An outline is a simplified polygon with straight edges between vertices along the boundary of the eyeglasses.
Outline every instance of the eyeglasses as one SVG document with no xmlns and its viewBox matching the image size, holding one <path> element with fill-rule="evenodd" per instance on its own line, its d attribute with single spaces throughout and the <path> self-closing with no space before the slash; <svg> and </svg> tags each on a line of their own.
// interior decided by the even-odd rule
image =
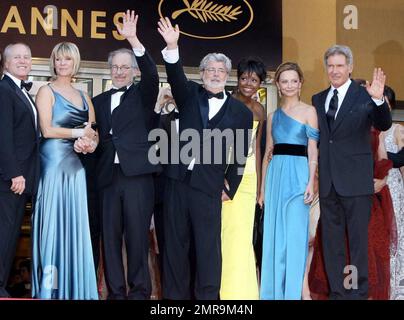
<svg viewBox="0 0 404 320">
<path fill-rule="evenodd" d="M 224 74 L 228 72 L 223 68 L 217 68 L 219 69 L 213 68 L 208 68 L 204 70 L 209 74 L 215 74 L 216 72 L 220 74 Z"/>
<path fill-rule="evenodd" d="M 111 71 L 114 73 L 117 73 L 118 71 L 118 70 L 122 72 L 128 72 L 131 68 L 131 67 L 126 65 L 120 66 L 116 65 L 112 65 L 111 67 Z"/>
</svg>

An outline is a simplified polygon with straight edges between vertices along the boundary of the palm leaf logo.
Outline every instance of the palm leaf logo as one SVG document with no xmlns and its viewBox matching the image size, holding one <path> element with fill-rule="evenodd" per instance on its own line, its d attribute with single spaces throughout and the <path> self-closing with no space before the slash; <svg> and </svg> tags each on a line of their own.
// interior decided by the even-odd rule
<svg viewBox="0 0 404 320">
<path fill-rule="evenodd" d="M 188 12 L 192 17 L 205 23 L 209 21 L 217 21 L 224 22 L 222 21 L 230 22 L 238 19 L 236 16 L 240 15 L 243 11 L 240 10 L 241 6 L 235 7 L 234 9 L 232 5 L 225 6 L 216 4 L 212 1 L 204 0 L 193 0 L 191 5 L 188 0 L 183 0 L 186 8 L 175 11 L 172 15 L 172 19 L 176 19 L 180 15 L 185 12 Z"/>
</svg>

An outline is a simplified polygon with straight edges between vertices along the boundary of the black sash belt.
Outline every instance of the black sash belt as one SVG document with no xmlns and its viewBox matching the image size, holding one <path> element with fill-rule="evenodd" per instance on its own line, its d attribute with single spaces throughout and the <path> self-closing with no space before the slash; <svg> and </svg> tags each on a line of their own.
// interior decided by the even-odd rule
<svg viewBox="0 0 404 320">
<path fill-rule="evenodd" d="M 299 156 L 303 156 L 307 157 L 307 146 L 303 145 L 289 144 L 275 144 L 274 146 L 273 155 L 284 155 Z"/>
</svg>

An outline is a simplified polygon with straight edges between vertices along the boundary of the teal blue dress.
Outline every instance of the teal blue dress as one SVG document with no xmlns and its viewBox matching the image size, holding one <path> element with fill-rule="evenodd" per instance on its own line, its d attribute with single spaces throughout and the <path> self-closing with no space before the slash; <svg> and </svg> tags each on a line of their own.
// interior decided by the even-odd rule
<svg viewBox="0 0 404 320">
<path fill-rule="evenodd" d="M 267 300 L 300 300 L 308 250 L 309 205 L 304 204 L 304 194 L 309 178 L 308 158 L 304 156 L 280 155 L 274 155 L 268 167 L 265 182 L 265 198 L 262 265 L 261 277 L 260 298 Z M 319 136 L 319 131 L 292 118 L 279 108 L 275 111 L 272 121 L 272 136 L 274 143 L 307 145 L 310 138 L 318 142 Z"/>
<path fill-rule="evenodd" d="M 39 186 L 32 219 L 32 294 L 33 298 L 48 299 L 98 299 L 97 287 L 89 227 L 85 170 L 77 154 L 73 149 L 74 139 L 46 139 L 42 138 L 40 145 L 41 172 Z M 71 128 L 88 121 L 88 105 L 82 93 L 84 108 L 79 108 L 75 106 L 53 90 L 55 100 L 52 117 L 52 126 L 56 127 Z"/>
</svg>

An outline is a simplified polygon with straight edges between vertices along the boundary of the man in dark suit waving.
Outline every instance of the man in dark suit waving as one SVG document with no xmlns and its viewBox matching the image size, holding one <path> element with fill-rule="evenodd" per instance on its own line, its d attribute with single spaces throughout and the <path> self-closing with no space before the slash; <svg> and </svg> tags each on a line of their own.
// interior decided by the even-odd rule
<svg viewBox="0 0 404 320">
<path fill-rule="evenodd" d="M 387 130 L 393 124 L 388 106 L 383 97 L 384 86 L 386 77 L 381 69 L 375 69 L 372 83 L 362 87 L 350 79 L 353 68 L 353 56 L 349 47 L 336 45 L 328 49 L 324 56 L 324 61 L 331 86 L 327 89 L 313 96 L 312 101 L 317 110 L 319 120 L 320 136 L 319 178 L 322 238 L 325 265 L 330 287 L 330 299 L 368 299 L 368 224 L 371 212 L 371 196 L 374 192 L 373 175 L 373 164 L 370 140 L 370 130 L 372 126 L 381 131 Z M 351 267 L 346 269 L 345 230 L 347 230 Z M 352 281 L 348 281 L 344 278 L 347 273 L 352 277 Z"/>
<path fill-rule="evenodd" d="M 0 298 L 9 296 L 5 289 L 16 248 L 26 204 L 32 195 L 36 193 L 38 178 L 38 143 L 39 133 L 36 107 L 28 92 L 32 84 L 25 82 L 31 69 L 32 61 L 30 48 L 22 43 L 7 45 L 3 54 L 5 75 L 0 82 L 0 222 Z"/>
<path fill-rule="evenodd" d="M 148 141 L 148 134 L 154 123 L 154 107 L 158 93 L 158 75 L 156 65 L 137 37 L 137 24 L 138 16 L 128 10 L 123 20 L 123 27 L 117 29 L 129 42 L 133 50 L 120 49 L 110 53 L 109 60 L 113 89 L 101 94 L 93 99 L 100 136 L 98 162 L 96 172 L 97 186 L 101 193 L 102 201 L 102 230 L 105 264 L 105 273 L 110 299 L 150 299 L 151 284 L 148 266 L 148 235 L 154 200 L 154 190 L 152 173 L 160 170 L 160 166 L 148 162 L 148 151 L 151 145 Z M 124 237 L 127 255 L 127 282 L 129 286 L 129 293 L 127 293 L 122 256 L 122 241 Z M 132 82 L 137 68 L 141 70 L 141 80 L 137 85 Z"/>
<path fill-rule="evenodd" d="M 242 133 L 240 140 L 236 137 L 233 145 L 233 154 L 240 154 L 245 157 L 248 150 L 248 132 L 252 127 L 252 113 L 245 105 L 231 97 L 224 89 L 231 67 L 231 62 L 225 55 L 218 53 L 209 54 L 201 60 L 200 71 L 203 85 L 187 80 L 180 62 L 178 49 L 179 27 L 173 28 L 168 18 L 159 20 L 159 31 L 168 46 L 162 51 L 168 78 L 179 113 L 180 150 L 189 141 L 200 153 L 200 159 L 195 155 L 186 159 L 180 158 L 176 164 L 173 158 L 165 170 L 168 178 L 166 183 L 164 213 L 165 244 L 163 262 L 163 297 L 170 299 L 189 299 L 191 295 L 190 288 L 191 270 L 188 256 L 193 243 L 196 262 L 195 285 L 194 295 L 196 299 L 217 299 L 220 285 L 221 271 L 221 202 L 233 197 L 241 180 L 245 159 L 237 159 L 229 164 L 224 140 L 211 149 L 212 140 L 227 130 L 233 133 L 239 128 Z M 200 138 L 196 143 L 191 139 L 182 139 L 189 134 L 193 133 Z M 208 139 L 203 133 L 209 130 L 217 130 Z M 184 152 L 177 152 L 182 156 Z M 211 156 L 205 158 L 206 153 Z"/>
</svg>

